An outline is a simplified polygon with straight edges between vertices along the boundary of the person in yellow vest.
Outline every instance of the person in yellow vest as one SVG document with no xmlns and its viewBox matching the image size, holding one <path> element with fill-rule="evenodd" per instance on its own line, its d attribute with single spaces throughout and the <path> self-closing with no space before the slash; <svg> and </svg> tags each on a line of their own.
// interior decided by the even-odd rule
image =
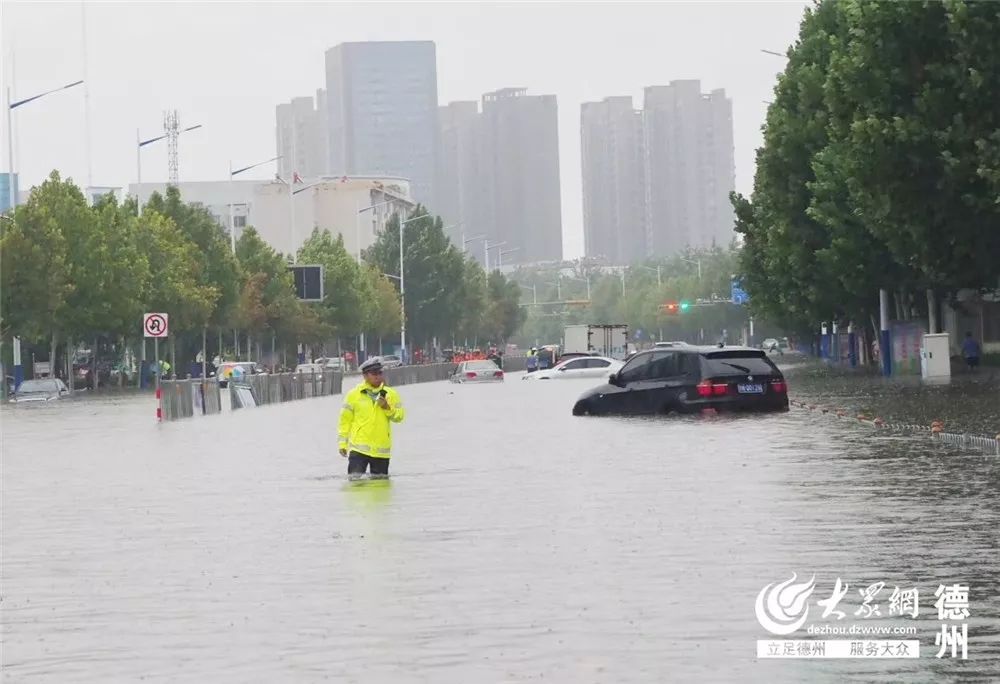
<svg viewBox="0 0 1000 684">
<path fill-rule="evenodd" d="M 373 478 L 387 477 L 391 452 L 391 423 L 401 423 L 404 418 L 404 410 L 398 392 L 384 383 L 383 368 L 380 357 L 372 357 L 360 365 L 364 380 L 346 394 L 340 417 L 338 429 L 338 445 L 340 456 L 348 458 L 348 476 L 353 479 L 359 477 L 369 469 Z"/>
</svg>

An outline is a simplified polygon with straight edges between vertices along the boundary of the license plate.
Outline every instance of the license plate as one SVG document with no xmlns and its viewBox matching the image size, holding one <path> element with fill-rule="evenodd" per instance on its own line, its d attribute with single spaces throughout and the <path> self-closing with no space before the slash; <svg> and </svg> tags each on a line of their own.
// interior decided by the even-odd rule
<svg viewBox="0 0 1000 684">
<path fill-rule="evenodd" d="M 763 384 L 737 384 L 738 393 L 745 394 L 762 394 L 764 391 Z"/>
</svg>

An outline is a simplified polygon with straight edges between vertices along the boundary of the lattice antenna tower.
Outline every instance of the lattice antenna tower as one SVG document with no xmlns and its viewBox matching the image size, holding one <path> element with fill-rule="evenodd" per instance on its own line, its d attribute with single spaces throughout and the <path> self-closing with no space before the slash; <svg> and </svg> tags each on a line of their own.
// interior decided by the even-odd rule
<svg viewBox="0 0 1000 684">
<path fill-rule="evenodd" d="M 164 132 L 167 138 L 168 146 L 168 183 L 175 186 L 177 185 L 179 180 L 178 165 L 178 150 L 179 120 L 177 110 L 165 112 L 164 117 Z"/>
</svg>

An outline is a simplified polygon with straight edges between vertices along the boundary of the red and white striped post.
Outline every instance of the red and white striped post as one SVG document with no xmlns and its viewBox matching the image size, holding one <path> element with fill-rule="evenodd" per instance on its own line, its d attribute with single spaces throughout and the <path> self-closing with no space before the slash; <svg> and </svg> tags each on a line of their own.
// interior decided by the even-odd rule
<svg viewBox="0 0 1000 684">
<path fill-rule="evenodd" d="M 161 393 L 162 391 L 160 387 L 156 387 L 156 401 L 157 399 L 156 417 L 158 422 L 162 422 L 162 408 Z"/>
</svg>

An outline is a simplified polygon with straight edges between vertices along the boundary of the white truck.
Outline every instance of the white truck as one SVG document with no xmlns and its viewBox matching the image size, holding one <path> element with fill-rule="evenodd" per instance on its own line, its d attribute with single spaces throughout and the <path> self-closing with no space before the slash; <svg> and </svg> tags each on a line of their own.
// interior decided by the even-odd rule
<svg viewBox="0 0 1000 684">
<path fill-rule="evenodd" d="M 562 353 L 589 353 L 622 360 L 628 355 L 628 326 L 620 324 L 581 324 L 566 326 L 564 331 L 563 348 Z"/>
</svg>

